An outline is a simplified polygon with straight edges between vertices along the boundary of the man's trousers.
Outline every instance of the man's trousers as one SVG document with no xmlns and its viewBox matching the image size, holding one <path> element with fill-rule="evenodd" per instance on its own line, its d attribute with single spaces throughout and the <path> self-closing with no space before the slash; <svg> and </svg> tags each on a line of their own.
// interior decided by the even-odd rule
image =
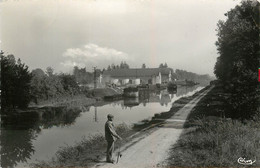
<svg viewBox="0 0 260 168">
<path fill-rule="evenodd" d="M 107 141 L 107 154 L 106 161 L 110 162 L 111 160 L 112 162 L 112 157 L 114 149 L 114 141 Z"/>
</svg>

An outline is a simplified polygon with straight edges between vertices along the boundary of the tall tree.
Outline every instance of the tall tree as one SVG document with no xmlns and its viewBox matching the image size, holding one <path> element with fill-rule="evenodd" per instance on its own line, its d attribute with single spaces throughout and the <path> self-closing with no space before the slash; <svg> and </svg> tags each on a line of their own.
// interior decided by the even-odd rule
<svg viewBox="0 0 260 168">
<path fill-rule="evenodd" d="M 30 81 L 32 77 L 31 73 L 28 70 L 28 66 L 22 63 L 20 59 L 16 62 L 15 57 L 12 55 L 4 56 L 2 52 L 1 55 L 1 102 L 2 108 L 1 112 L 6 112 L 5 108 L 11 107 L 16 108 L 16 107 L 21 108 L 25 108 L 27 107 L 29 103 L 31 98 L 30 87 Z"/>
<path fill-rule="evenodd" d="M 31 89 L 32 97 L 33 101 L 37 104 L 39 99 L 43 99 L 47 97 L 47 91 L 46 80 L 47 76 L 42 69 L 36 68 L 38 69 L 32 70 L 32 77 L 30 85 L 31 85 Z"/>
<path fill-rule="evenodd" d="M 54 74 L 54 69 L 51 67 L 47 67 L 46 70 L 47 75 L 49 76 L 53 76 Z"/>
<path fill-rule="evenodd" d="M 259 34 L 259 3 L 256 1 L 243 1 L 233 9 L 226 13 L 227 21 L 218 21 L 218 40 L 216 44 L 219 55 L 216 63 L 214 72 L 219 79 L 224 83 L 227 92 L 232 96 L 228 99 L 231 116 L 243 119 L 246 118 L 251 118 L 255 114 L 260 103 L 259 100 L 259 84 L 257 80 L 258 74 L 258 69 L 260 65 Z"/>
<path fill-rule="evenodd" d="M 66 92 L 68 92 L 72 95 L 78 92 L 79 91 L 79 87 L 76 81 L 75 76 L 67 74 L 62 74 L 58 76 L 60 77 L 63 88 Z"/>
<path fill-rule="evenodd" d="M 107 69 L 108 71 L 112 71 L 110 70 L 112 69 L 110 65 L 109 65 Z"/>
</svg>

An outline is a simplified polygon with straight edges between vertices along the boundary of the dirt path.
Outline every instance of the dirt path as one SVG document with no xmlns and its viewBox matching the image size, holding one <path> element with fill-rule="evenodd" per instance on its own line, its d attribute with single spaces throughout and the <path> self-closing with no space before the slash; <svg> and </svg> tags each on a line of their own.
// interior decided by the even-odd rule
<svg viewBox="0 0 260 168">
<path fill-rule="evenodd" d="M 177 141 L 183 130 L 183 125 L 187 117 L 190 112 L 195 106 L 199 100 L 207 94 L 212 88 L 210 88 L 202 93 L 187 104 L 181 109 L 173 116 L 158 127 L 138 138 L 133 140 L 128 144 L 121 148 L 122 157 L 120 159 L 118 164 L 112 164 L 104 163 L 99 163 L 93 167 L 112 168 L 143 168 L 159 167 L 164 166 L 163 161 L 168 157 L 168 151 L 173 144 Z M 118 151 L 115 151 L 115 160 Z"/>
</svg>

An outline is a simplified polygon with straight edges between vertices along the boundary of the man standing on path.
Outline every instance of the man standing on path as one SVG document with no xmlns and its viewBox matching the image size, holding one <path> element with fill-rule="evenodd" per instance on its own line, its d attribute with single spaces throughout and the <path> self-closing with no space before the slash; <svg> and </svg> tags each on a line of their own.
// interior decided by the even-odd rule
<svg viewBox="0 0 260 168">
<path fill-rule="evenodd" d="M 114 143 L 116 139 L 121 139 L 119 140 L 123 139 L 116 133 L 112 120 L 113 122 L 114 116 L 112 114 L 108 114 L 107 117 L 108 119 L 105 125 L 105 137 L 108 145 L 107 146 L 107 152 L 106 161 L 109 163 L 114 163 L 114 159 L 113 161 L 112 156 L 114 149 Z"/>
</svg>

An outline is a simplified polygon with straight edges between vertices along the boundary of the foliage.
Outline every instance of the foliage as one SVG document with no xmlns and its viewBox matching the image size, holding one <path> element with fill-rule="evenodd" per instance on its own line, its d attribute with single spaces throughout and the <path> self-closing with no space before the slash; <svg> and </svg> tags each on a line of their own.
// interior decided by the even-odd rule
<svg viewBox="0 0 260 168">
<path fill-rule="evenodd" d="M 60 74 L 59 77 L 61 80 L 61 84 L 63 85 L 63 89 L 66 91 L 72 93 L 70 94 L 75 94 L 79 89 L 79 87 L 76 81 L 75 76 L 67 74 Z"/>
<path fill-rule="evenodd" d="M 259 166 L 260 152 L 260 130 L 259 119 L 242 122 L 238 120 L 232 120 L 229 118 L 229 114 L 223 112 L 224 107 L 225 109 L 226 95 L 221 86 L 216 86 L 202 98 L 191 112 L 188 117 L 184 125 L 185 130 L 175 145 L 172 146 L 170 154 L 168 158 L 168 166 L 189 167 L 233 167 L 244 166 L 237 163 L 237 159 L 240 157 L 246 158 L 246 160 L 252 159 L 252 160 L 256 159 L 256 163 L 251 166 Z"/>
<path fill-rule="evenodd" d="M 121 65 L 115 65 L 113 62 L 112 64 L 108 66 L 107 70 L 109 71 L 115 69 L 129 69 L 130 67 L 127 63 L 122 61 L 120 64 Z"/>
<path fill-rule="evenodd" d="M 46 73 L 42 70 L 38 68 L 39 69 L 32 70 L 32 79 L 30 85 L 33 100 L 37 105 L 39 99 L 40 100 L 47 100 L 52 98 L 56 98 L 60 97 L 64 95 L 72 95 L 70 96 L 77 94 L 79 91 L 79 87 L 76 81 L 75 76 L 67 74 L 62 73 L 58 75 L 53 73 L 53 68 L 49 67 L 48 66 Z"/>
<path fill-rule="evenodd" d="M 228 99 L 230 111 L 233 111 L 233 117 L 242 118 L 242 119 L 252 117 L 256 112 L 259 105 L 259 84 L 257 79 L 258 75 L 258 68 L 260 64 L 259 35 L 259 3 L 256 1 L 242 1 L 241 5 L 239 5 L 225 14 L 227 17 L 227 21 L 218 21 L 218 40 L 216 43 L 217 48 L 220 55 L 217 60 L 214 73 L 225 85 L 226 92 L 231 94 L 230 98 Z"/>
<path fill-rule="evenodd" d="M 24 130 L 18 129 L 17 128 L 11 131 L 7 129 L 3 129 L 2 128 L 0 137 L 1 141 L 1 152 L 0 150 L 1 158 L 1 166 L 4 167 L 13 167 L 17 166 L 17 163 L 26 162 L 27 159 L 31 158 L 31 157 L 35 151 L 34 147 L 33 146 L 33 140 L 35 140 L 36 136 L 36 131 L 29 129 Z M 19 139 L 19 143 L 17 143 L 18 138 Z"/>
<path fill-rule="evenodd" d="M 176 69 L 175 72 L 175 74 L 173 74 L 173 78 L 177 78 L 179 80 L 187 80 L 199 83 L 202 85 L 208 85 L 211 80 L 213 80 L 213 78 L 208 75 L 201 75 L 191 72 L 186 71 L 184 70 Z"/>
<path fill-rule="evenodd" d="M 86 68 L 80 68 L 76 66 L 75 66 L 73 70 L 73 75 L 75 76 L 76 82 L 80 83 L 81 84 L 87 84 L 93 82 L 94 78 L 94 74 L 90 72 L 88 72 L 87 73 Z"/>
<path fill-rule="evenodd" d="M 21 108 L 25 108 L 27 107 L 29 103 L 31 98 L 30 87 L 30 81 L 32 77 L 31 73 L 28 70 L 28 66 L 21 62 L 20 58 L 16 61 L 15 57 L 12 55 L 4 56 L 2 52 L 1 55 L 1 97 L 2 109 L 10 107 L 17 108 L 15 107 Z"/>
<path fill-rule="evenodd" d="M 167 63 L 163 64 L 162 62 L 159 66 L 159 68 L 168 68 L 168 67 Z"/>
</svg>

